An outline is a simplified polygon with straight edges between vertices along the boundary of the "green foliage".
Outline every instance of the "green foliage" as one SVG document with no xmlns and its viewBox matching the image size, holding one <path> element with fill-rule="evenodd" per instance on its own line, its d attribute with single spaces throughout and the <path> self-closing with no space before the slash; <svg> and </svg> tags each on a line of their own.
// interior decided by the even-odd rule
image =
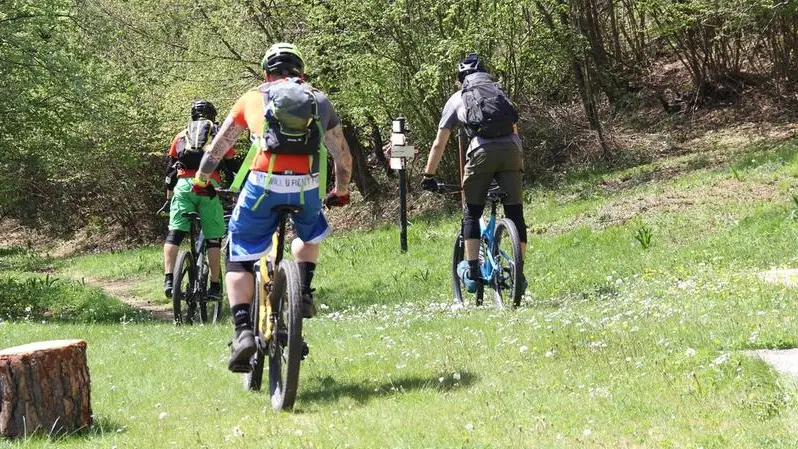
<svg viewBox="0 0 798 449">
<path fill-rule="evenodd" d="M 594 3 L 589 1 L 431 0 L 295 2 L 277 7 L 268 2 L 161 0 L 130 1 L 114 0 L 17 0 L 5 3 L 0 11 L 0 89 L 6 97 L 0 106 L 0 148 L 6 149 L 0 164 L 0 217 L 14 217 L 27 224 L 65 233 L 83 227 L 95 220 L 124 227 L 132 239 L 152 236 L 160 225 L 153 213 L 162 200 L 162 160 L 172 138 L 186 123 L 190 101 L 202 97 L 213 101 L 223 116 L 241 94 L 262 80 L 259 62 L 265 49 L 275 41 L 293 41 L 305 52 L 309 82 L 328 92 L 347 125 L 356 128 L 350 138 L 370 136 L 373 129 L 385 131 L 392 117 L 407 116 L 413 142 L 421 146 L 421 159 L 436 133 L 440 109 L 455 89 L 455 63 L 469 51 L 478 51 L 521 111 L 519 130 L 525 142 L 528 174 L 574 158 L 571 142 L 588 127 L 601 131 L 602 104 L 607 103 L 615 110 L 638 97 L 638 86 L 648 85 L 655 58 L 678 59 L 690 71 L 695 98 L 724 94 L 723 83 L 744 82 L 743 73 L 791 79 L 798 73 L 798 7 L 792 2 L 754 0 L 674 2 L 663 0 Z M 565 123 L 553 111 L 577 98 L 583 103 L 587 124 L 579 114 Z M 449 149 L 442 160 L 441 175 L 454 180 L 458 173 L 456 152 Z M 381 146 L 377 138 L 363 149 Z"/>
<path fill-rule="evenodd" d="M 645 223 L 641 220 L 639 220 L 635 227 L 635 232 L 634 237 L 640 244 L 643 249 L 646 250 L 650 247 L 653 234 L 652 229 Z"/>
<path fill-rule="evenodd" d="M 100 290 L 83 284 L 54 277 L 30 277 L 23 279 L 0 274 L 0 320 L 24 320 L 84 323 L 121 322 L 135 320 L 139 321 L 148 319 L 149 315 L 105 294 Z"/>
<path fill-rule="evenodd" d="M 50 261 L 48 257 L 44 257 L 39 253 L 35 251 L 18 247 L 13 247 L 9 248 L 0 248 L 0 272 L 5 271 L 20 271 L 31 272 L 35 271 L 46 270 L 50 268 L 48 265 Z"/>
</svg>

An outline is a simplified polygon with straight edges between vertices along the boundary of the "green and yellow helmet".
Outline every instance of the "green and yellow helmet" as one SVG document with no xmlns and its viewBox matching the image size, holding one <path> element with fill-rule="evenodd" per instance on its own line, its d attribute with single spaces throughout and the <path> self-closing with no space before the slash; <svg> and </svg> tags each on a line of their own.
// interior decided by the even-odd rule
<svg viewBox="0 0 798 449">
<path fill-rule="evenodd" d="M 296 46 L 290 43 L 276 43 L 267 50 L 264 56 L 261 64 L 264 71 L 268 73 L 274 73 L 292 76 L 302 76 L 304 73 L 304 60 L 301 53 Z"/>
</svg>

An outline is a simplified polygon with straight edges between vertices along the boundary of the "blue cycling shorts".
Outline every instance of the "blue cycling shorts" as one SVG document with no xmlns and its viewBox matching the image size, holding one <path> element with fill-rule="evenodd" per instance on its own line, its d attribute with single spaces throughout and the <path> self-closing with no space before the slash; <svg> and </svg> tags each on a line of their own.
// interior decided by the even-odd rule
<svg viewBox="0 0 798 449">
<path fill-rule="evenodd" d="M 228 244 L 229 260 L 235 262 L 254 261 L 269 253 L 272 242 L 272 237 L 279 224 L 279 216 L 272 208 L 281 205 L 302 205 L 302 211 L 294 215 L 292 219 L 295 231 L 299 239 L 307 243 L 319 243 L 332 231 L 322 211 L 322 202 L 319 196 L 318 178 L 314 175 L 272 175 L 268 190 L 264 189 L 266 182 L 266 173 L 253 171 L 249 175 L 240 194 L 229 223 Z"/>
</svg>

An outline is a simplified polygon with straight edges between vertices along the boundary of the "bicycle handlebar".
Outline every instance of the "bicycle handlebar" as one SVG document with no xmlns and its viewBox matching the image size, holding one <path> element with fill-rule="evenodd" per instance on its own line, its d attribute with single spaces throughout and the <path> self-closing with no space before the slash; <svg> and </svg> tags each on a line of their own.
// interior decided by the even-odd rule
<svg viewBox="0 0 798 449">
<path fill-rule="evenodd" d="M 443 182 L 437 182 L 437 189 L 436 193 L 442 194 L 457 193 L 462 192 L 462 186 L 455 184 L 447 184 Z"/>
</svg>

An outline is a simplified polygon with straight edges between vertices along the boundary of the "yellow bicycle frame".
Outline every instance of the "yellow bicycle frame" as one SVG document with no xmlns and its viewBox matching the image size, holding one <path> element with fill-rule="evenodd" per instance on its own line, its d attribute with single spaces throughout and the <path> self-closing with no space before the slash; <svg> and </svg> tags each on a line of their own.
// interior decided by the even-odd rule
<svg viewBox="0 0 798 449">
<path fill-rule="evenodd" d="M 271 301 L 268 295 L 267 286 L 272 281 L 269 275 L 268 260 L 277 261 L 277 248 L 278 236 L 275 232 L 272 241 L 271 249 L 268 255 L 261 257 L 260 262 L 260 272 L 262 282 L 258 285 L 260 298 L 258 315 L 259 319 L 258 324 L 261 336 L 265 341 L 269 341 L 272 337 L 272 329 L 273 323 L 271 319 L 272 311 Z M 278 267 L 276 262 L 273 268 L 273 272 L 277 273 Z"/>
</svg>

